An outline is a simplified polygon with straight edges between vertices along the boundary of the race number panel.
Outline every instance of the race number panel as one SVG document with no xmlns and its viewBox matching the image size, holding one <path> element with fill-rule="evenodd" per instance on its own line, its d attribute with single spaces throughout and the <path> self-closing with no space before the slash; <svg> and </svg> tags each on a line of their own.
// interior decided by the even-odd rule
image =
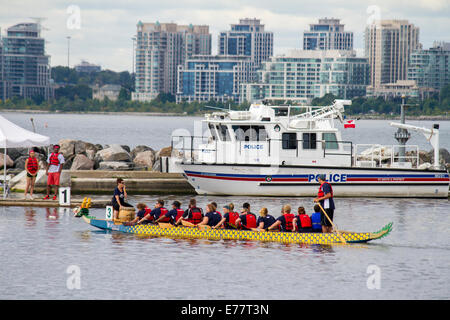
<svg viewBox="0 0 450 320">
<path fill-rule="evenodd" d="M 62 206 L 70 206 L 71 200 L 71 188 L 69 187 L 60 187 L 59 190 L 59 204 Z"/>
</svg>

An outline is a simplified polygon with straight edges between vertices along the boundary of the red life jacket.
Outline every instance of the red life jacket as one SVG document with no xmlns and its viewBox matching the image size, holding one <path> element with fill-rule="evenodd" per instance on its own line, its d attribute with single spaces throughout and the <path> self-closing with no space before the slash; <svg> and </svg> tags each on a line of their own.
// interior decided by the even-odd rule
<svg viewBox="0 0 450 320">
<path fill-rule="evenodd" d="M 227 224 L 232 227 L 236 228 L 237 227 L 236 222 L 236 220 L 239 218 L 239 214 L 236 212 L 229 212 L 228 217 L 229 217 L 228 220 Z"/>
<path fill-rule="evenodd" d="M 30 173 L 31 174 L 35 174 L 38 170 L 38 163 L 37 158 L 28 157 L 27 169 Z"/>
<path fill-rule="evenodd" d="M 303 228 L 311 228 L 312 226 L 311 218 L 306 214 L 299 214 L 300 226 Z"/>
<path fill-rule="evenodd" d="M 187 219 L 186 220 L 186 221 L 191 223 L 195 225 L 199 223 L 203 220 L 203 215 L 201 209 L 200 209 L 196 207 L 192 207 L 194 208 L 190 208 L 191 213 L 192 217 Z"/>
<path fill-rule="evenodd" d="M 153 216 L 150 215 L 150 212 L 153 210 L 151 209 L 147 207 L 146 206 L 145 211 L 144 217 L 148 217 L 146 218 L 150 221 L 153 221 L 154 220 Z"/>
<path fill-rule="evenodd" d="M 256 223 L 256 217 L 255 215 L 251 213 L 248 213 L 245 215 L 246 219 L 246 225 L 245 225 L 241 223 L 241 224 L 243 227 L 248 229 L 252 228 L 256 228 L 257 224 Z"/>
<path fill-rule="evenodd" d="M 58 158 L 59 153 L 51 153 L 49 160 L 50 165 L 54 165 L 57 166 L 61 163 L 60 162 Z"/>
<path fill-rule="evenodd" d="M 160 218 L 162 219 L 158 221 L 161 222 L 170 222 L 171 218 L 170 217 L 166 217 L 165 214 L 167 214 L 168 210 L 166 208 L 162 207 L 160 207 L 160 214 L 158 218 Z"/>
<path fill-rule="evenodd" d="M 330 188 L 331 192 L 331 196 L 333 197 L 333 190 L 331 184 L 327 182 L 324 182 L 320 185 L 318 193 L 318 197 L 323 197 L 325 194 L 322 189 L 323 185 L 324 184 L 328 184 Z"/>
<path fill-rule="evenodd" d="M 283 215 L 285 219 L 285 230 L 283 231 L 292 231 L 293 229 L 293 221 L 295 217 L 292 213 L 287 213 Z"/>
<path fill-rule="evenodd" d="M 181 209 L 176 209 L 177 211 L 177 215 L 176 215 L 174 223 L 176 223 L 184 213 L 185 212 Z"/>
</svg>

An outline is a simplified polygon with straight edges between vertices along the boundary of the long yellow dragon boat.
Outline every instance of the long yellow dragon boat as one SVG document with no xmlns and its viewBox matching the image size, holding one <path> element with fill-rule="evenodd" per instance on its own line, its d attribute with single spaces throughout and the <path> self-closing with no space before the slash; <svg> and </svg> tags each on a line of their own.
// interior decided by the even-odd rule
<svg viewBox="0 0 450 320">
<path fill-rule="evenodd" d="M 182 226 L 165 228 L 155 225 L 150 224 L 129 226 L 109 220 L 98 219 L 85 214 L 81 215 L 85 222 L 100 229 L 148 236 L 178 238 L 220 240 L 250 240 L 268 242 L 274 242 L 296 244 L 322 244 L 326 245 L 333 244 L 354 243 L 365 243 L 369 241 L 382 238 L 386 236 L 391 232 L 393 223 L 389 223 L 377 232 L 362 232 L 362 233 L 343 231 L 339 233 L 309 233 L 287 232 L 263 232 L 242 230 L 224 229 L 200 229 L 196 227 L 190 227 Z"/>
</svg>

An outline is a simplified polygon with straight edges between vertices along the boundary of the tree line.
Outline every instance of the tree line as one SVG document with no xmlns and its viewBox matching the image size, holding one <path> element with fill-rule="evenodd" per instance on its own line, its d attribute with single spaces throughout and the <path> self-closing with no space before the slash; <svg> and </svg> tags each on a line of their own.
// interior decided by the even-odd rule
<svg viewBox="0 0 450 320">
<path fill-rule="evenodd" d="M 68 112 L 138 112 L 175 113 L 192 115 L 214 110 L 208 107 L 238 110 L 246 110 L 250 104 L 246 102 L 239 104 L 232 101 L 222 102 L 211 101 L 207 102 L 176 103 L 174 95 L 167 93 L 162 93 L 153 100 L 148 102 L 132 101 L 131 94 L 134 90 L 134 74 L 130 74 L 128 71 L 120 72 L 105 70 L 90 73 L 78 72 L 73 68 L 58 66 L 52 69 L 52 78 L 57 85 L 54 99 L 46 101 L 40 97 L 35 97 L 28 99 L 16 97 L 0 102 L 0 109 L 40 110 Z M 351 115 L 379 114 L 384 115 L 396 115 L 400 113 L 401 98 L 395 98 L 387 100 L 381 97 L 376 98 L 370 97 L 357 97 L 352 100 L 352 105 L 346 107 L 345 113 Z M 410 106 L 405 110 L 408 115 L 447 115 L 450 110 L 450 85 L 446 85 L 439 93 L 422 100 L 408 97 L 405 102 Z M 101 101 L 93 98 L 92 86 L 96 85 L 100 87 L 106 84 L 116 84 L 122 86 L 118 98 L 114 101 L 107 98 Z M 333 100 L 341 98 L 327 93 L 324 97 L 312 99 L 312 105 L 322 106 L 332 104 Z M 285 103 L 285 101 L 269 101 L 274 104 Z"/>
</svg>

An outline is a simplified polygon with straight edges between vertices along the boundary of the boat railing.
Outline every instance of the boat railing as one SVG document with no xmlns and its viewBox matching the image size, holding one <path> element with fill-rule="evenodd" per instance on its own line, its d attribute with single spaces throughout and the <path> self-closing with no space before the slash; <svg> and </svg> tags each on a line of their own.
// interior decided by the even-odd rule
<svg viewBox="0 0 450 320">
<path fill-rule="evenodd" d="M 205 136 L 171 136 L 171 144 L 172 156 L 175 157 L 180 158 L 184 161 L 189 161 L 193 164 L 196 160 L 196 156 L 195 152 L 203 151 L 206 149 L 198 146 L 215 140 L 215 148 L 208 150 L 215 153 L 217 158 L 217 141 L 211 137 Z"/>
<path fill-rule="evenodd" d="M 353 157 L 354 161 L 353 165 L 357 167 L 387 167 L 410 168 L 417 168 L 419 165 L 419 149 L 417 145 L 408 145 L 404 146 L 398 145 L 363 144 L 362 144 L 355 144 L 355 153 Z M 404 148 L 404 155 L 399 151 Z"/>
</svg>

